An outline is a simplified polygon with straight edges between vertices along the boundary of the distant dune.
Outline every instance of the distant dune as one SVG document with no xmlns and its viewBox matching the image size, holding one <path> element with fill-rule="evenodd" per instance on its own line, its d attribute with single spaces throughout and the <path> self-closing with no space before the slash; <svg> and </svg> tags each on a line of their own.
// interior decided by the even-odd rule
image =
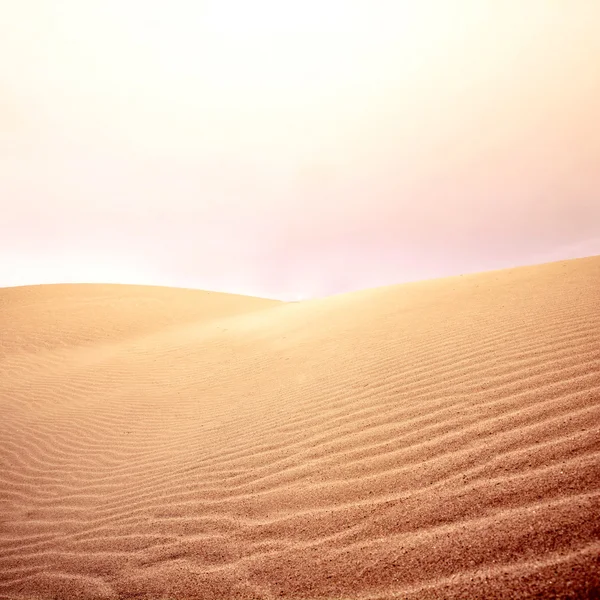
<svg viewBox="0 0 600 600">
<path fill-rule="evenodd" d="M 374 289 L 295 304 L 199 291 L 132 286 L 60 285 L 0 289 L 0 599 L 203 599 L 355 599 L 600 598 L 600 257 Z"/>
</svg>

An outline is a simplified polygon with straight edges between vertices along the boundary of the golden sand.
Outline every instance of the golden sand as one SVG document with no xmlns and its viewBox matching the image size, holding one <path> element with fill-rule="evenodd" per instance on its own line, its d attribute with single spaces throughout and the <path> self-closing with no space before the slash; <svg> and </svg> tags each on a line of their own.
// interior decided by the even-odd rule
<svg viewBox="0 0 600 600">
<path fill-rule="evenodd" d="M 295 304 L 191 290 L 115 285 L 53 285 L 0 289 L 0 599 L 246 599 L 563 598 L 600 597 L 600 257 L 374 289 Z"/>
</svg>

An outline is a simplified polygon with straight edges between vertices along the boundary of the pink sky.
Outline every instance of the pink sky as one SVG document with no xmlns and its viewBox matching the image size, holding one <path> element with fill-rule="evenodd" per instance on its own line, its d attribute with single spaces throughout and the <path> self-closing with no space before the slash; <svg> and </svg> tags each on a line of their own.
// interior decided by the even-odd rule
<svg viewBox="0 0 600 600">
<path fill-rule="evenodd" d="M 169 3 L 107 0 L 23 0 L 4 10 L 0 31 L 0 286 L 67 281 L 95 281 L 185 286 L 291 299 L 310 297 L 412 280 L 600 253 L 600 4 L 594 0 L 463 1 L 306 0 L 302 2 L 265 0 L 175 1 Z"/>
</svg>

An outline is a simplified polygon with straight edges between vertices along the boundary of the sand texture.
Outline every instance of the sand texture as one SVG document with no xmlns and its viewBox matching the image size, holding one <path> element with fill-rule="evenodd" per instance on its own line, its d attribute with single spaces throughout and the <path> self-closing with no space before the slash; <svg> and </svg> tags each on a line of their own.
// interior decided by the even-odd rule
<svg viewBox="0 0 600 600">
<path fill-rule="evenodd" d="M 295 304 L 199 291 L 116 285 L 58 285 L 0 289 L 0 600 L 257 599 L 600 598 L 600 257 L 374 289 Z"/>
</svg>

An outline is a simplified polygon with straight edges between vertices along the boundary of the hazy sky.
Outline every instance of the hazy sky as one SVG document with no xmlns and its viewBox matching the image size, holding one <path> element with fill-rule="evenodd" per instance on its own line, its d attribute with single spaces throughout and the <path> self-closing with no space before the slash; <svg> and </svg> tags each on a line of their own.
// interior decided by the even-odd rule
<svg viewBox="0 0 600 600">
<path fill-rule="evenodd" d="M 600 2 L 596 0 L 169 0 L 0 0 L 0 286 L 47 282 L 94 281 L 179 285 L 293 299 L 436 276 L 600 253 Z"/>
</svg>

